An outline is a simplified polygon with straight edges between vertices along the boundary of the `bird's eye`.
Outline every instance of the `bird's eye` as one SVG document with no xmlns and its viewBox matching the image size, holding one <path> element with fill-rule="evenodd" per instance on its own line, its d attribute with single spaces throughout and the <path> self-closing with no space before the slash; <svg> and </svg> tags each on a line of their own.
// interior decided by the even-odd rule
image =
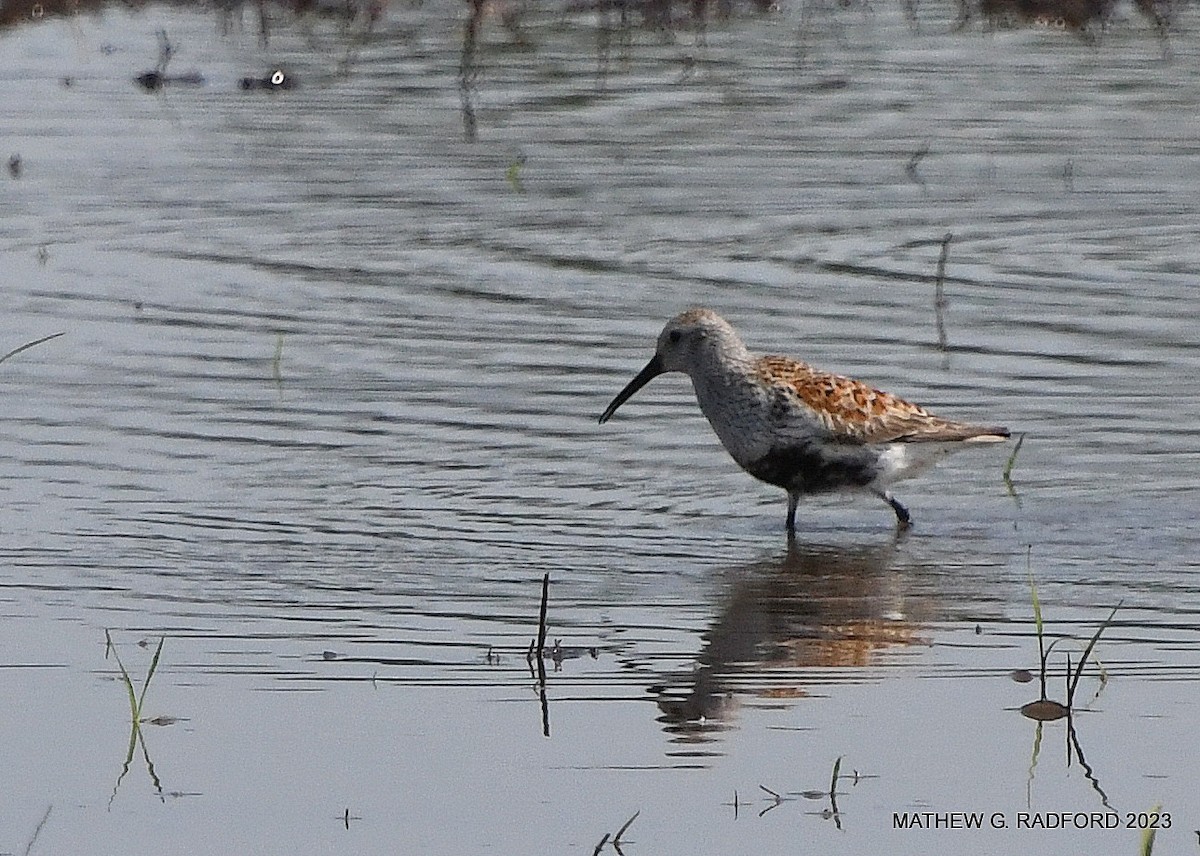
<svg viewBox="0 0 1200 856">
<path fill-rule="evenodd" d="M 673 343 L 678 343 L 681 338 L 681 332 L 677 330 L 672 330 L 669 335 L 669 340 Z"/>
</svg>

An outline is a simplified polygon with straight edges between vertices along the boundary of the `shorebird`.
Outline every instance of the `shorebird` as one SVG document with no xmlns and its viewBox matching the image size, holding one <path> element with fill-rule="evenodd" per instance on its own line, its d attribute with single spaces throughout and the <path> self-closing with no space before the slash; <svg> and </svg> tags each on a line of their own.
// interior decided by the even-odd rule
<svg viewBox="0 0 1200 856">
<path fill-rule="evenodd" d="M 787 357 L 752 355 L 730 324 L 710 309 L 698 308 L 686 311 L 669 321 L 659 335 L 655 356 L 614 398 L 598 420 L 605 424 L 620 406 L 657 375 L 677 371 L 690 376 L 700 408 L 731 457 L 750 475 L 788 491 L 787 532 L 794 533 L 797 506 L 801 495 L 847 489 L 867 491 L 887 502 L 896 515 L 898 528 L 905 529 L 912 523 L 908 510 L 890 494 L 890 484 L 922 473 L 945 454 L 972 444 L 1004 441 L 1009 435 L 1008 428 L 961 423 L 940 418 L 920 407 L 854 379 L 828 373 Z"/>
</svg>

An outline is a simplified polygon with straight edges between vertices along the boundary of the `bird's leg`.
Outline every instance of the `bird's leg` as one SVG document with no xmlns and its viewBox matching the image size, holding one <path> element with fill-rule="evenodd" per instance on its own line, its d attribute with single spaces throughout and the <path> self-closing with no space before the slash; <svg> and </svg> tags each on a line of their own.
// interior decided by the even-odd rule
<svg viewBox="0 0 1200 856">
<path fill-rule="evenodd" d="M 788 508 L 786 522 L 786 530 L 789 535 L 794 535 L 795 531 L 795 516 L 800 495 L 798 492 L 789 491 L 788 498 Z"/>
<path fill-rule="evenodd" d="M 887 502 L 896 514 L 898 528 L 903 529 L 908 529 L 911 525 L 911 516 L 907 509 L 887 491 L 879 491 L 877 495 L 886 502 Z"/>
</svg>

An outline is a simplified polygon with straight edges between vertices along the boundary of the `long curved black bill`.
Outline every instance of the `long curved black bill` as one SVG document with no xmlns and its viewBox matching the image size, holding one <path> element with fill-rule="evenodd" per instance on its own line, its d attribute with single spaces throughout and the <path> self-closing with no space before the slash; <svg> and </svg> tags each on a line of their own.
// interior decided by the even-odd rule
<svg viewBox="0 0 1200 856">
<path fill-rule="evenodd" d="M 651 380 L 665 371 L 659 358 L 656 354 L 643 369 L 619 392 L 599 418 L 599 423 L 603 424 L 610 419 L 618 408 Z"/>
</svg>

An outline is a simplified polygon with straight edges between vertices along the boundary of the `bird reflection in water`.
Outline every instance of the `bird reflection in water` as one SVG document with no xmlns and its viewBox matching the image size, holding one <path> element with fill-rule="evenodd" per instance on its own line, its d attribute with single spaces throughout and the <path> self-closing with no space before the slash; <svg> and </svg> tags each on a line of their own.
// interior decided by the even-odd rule
<svg viewBox="0 0 1200 856">
<path fill-rule="evenodd" d="M 923 614 L 929 611 L 906 594 L 905 573 L 895 567 L 895 541 L 875 546 L 836 546 L 791 542 L 785 555 L 731 570 L 732 583 L 712 624 L 703 637 L 703 646 L 691 671 L 668 677 L 663 683 L 651 688 L 661 712 L 659 721 L 682 741 L 706 742 L 728 727 L 740 696 L 750 694 L 762 699 L 784 699 L 805 697 L 804 675 L 793 671 L 825 667 L 851 669 L 868 666 L 878 650 L 917 643 Z"/>
</svg>

